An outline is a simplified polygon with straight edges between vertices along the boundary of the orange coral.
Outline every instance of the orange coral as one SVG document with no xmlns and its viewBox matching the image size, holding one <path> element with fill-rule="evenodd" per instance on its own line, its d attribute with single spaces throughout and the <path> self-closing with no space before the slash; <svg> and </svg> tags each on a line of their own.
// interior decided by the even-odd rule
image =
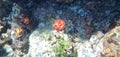
<svg viewBox="0 0 120 57">
<path fill-rule="evenodd" d="M 27 23 L 28 25 L 30 21 L 28 17 L 27 17 L 23 19 L 23 23 L 27 25 Z"/>
<path fill-rule="evenodd" d="M 58 20 L 55 20 L 54 24 L 52 25 L 55 30 L 60 31 L 65 29 L 65 21 L 60 19 L 56 19 Z"/>
<path fill-rule="evenodd" d="M 22 31 L 22 28 L 19 27 L 15 29 L 17 35 L 20 35 Z"/>
</svg>

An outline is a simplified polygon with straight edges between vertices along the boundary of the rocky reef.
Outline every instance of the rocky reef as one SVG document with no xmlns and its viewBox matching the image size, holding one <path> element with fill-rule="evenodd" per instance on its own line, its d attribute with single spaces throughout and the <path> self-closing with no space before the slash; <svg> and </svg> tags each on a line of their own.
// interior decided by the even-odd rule
<svg viewBox="0 0 120 57">
<path fill-rule="evenodd" d="M 120 55 L 120 28 L 120 9 L 119 4 L 120 6 L 120 1 L 116 1 L 110 0 L 111 1 L 105 0 L 107 1 L 102 0 L 98 1 L 82 0 L 44 0 L 46 1 L 38 0 L 1 0 L 0 3 L 0 52 L 0 57 L 119 57 Z"/>
<path fill-rule="evenodd" d="M 35 34 L 39 34 L 37 30 L 36 32 L 35 30 L 34 34 L 36 35 L 36 37 L 32 35 L 30 38 L 29 43 L 30 41 L 30 45 L 29 54 L 33 57 L 40 57 L 38 56 L 43 57 L 41 56 L 50 57 L 59 57 L 59 56 L 61 57 L 91 57 L 89 56 L 96 57 L 105 57 L 103 56 L 110 57 L 115 57 L 120 56 L 119 53 L 119 44 L 120 46 L 119 42 L 120 38 L 119 40 L 120 32 L 119 34 L 120 28 L 120 26 L 116 27 L 110 31 L 105 34 L 100 31 L 99 31 L 94 35 L 91 36 L 90 40 L 83 42 L 78 37 L 77 39 L 76 37 L 77 41 L 72 41 L 72 39 L 69 39 L 74 37 L 67 35 L 63 33 L 64 34 L 58 34 L 58 37 L 54 36 L 55 35 L 59 32 L 52 31 L 54 32 L 47 32 L 47 34 L 42 33 L 44 37 L 42 37 L 39 35 L 39 36 Z M 56 45 L 58 46 L 54 48 L 54 45 Z M 61 55 L 56 53 L 60 52 L 61 54 Z M 55 48 L 58 51 L 54 51 Z M 60 39 L 62 38 L 65 40 Z M 53 34 L 52 35 L 52 36 L 49 35 Z M 47 40 L 44 39 L 47 38 Z M 65 53 L 62 52 L 64 51 Z M 44 55 L 39 55 L 42 54 Z M 75 38 L 73 39 L 75 40 Z M 60 55 L 58 56 L 56 55 Z M 43 39 L 45 40 L 42 40 Z"/>
</svg>

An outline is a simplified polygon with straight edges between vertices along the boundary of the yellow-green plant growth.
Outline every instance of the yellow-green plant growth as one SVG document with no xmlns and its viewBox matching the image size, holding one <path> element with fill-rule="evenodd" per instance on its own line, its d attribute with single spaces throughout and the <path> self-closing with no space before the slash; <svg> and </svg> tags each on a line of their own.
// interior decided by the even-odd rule
<svg viewBox="0 0 120 57">
<path fill-rule="evenodd" d="M 66 52 L 64 51 L 68 48 L 70 41 L 68 40 L 69 41 L 65 41 L 63 38 L 59 38 L 53 49 L 56 54 L 56 57 L 65 57 Z"/>
</svg>

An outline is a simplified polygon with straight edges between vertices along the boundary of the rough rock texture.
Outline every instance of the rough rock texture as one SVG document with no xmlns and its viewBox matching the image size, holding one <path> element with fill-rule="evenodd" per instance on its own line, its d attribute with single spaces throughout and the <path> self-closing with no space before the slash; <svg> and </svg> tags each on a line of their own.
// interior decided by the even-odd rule
<svg viewBox="0 0 120 57">
<path fill-rule="evenodd" d="M 60 44 L 64 44 L 62 45 L 66 44 L 68 42 L 65 43 L 61 41 L 58 41 L 62 39 L 61 38 L 65 39 L 62 41 L 68 41 L 68 36 L 64 34 L 59 35 L 61 34 L 55 31 L 50 32 L 48 31 L 41 32 L 38 30 L 36 30 L 30 35 L 29 40 L 29 49 L 28 54 L 32 57 L 56 57 L 56 53 L 54 52 L 59 52 L 62 53 L 62 51 L 59 51 L 59 48 L 61 50 L 65 50 L 63 49 L 65 47 L 63 45 L 63 48 L 61 47 L 58 47 L 58 51 L 57 49 L 56 51 L 57 46 L 56 45 L 60 46 L 58 45 Z M 55 49 L 55 51 L 53 50 Z"/>
<path fill-rule="evenodd" d="M 48 36 L 44 34 L 40 34 L 40 32 L 36 30 L 36 31 L 33 32 L 29 38 L 29 50 L 28 54 L 32 57 L 45 57 L 43 56 L 47 57 L 51 56 L 49 57 L 55 57 L 54 52 L 53 54 L 49 51 L 51 51 L 51 45 L 47 40 L 46 42 L 44 38 L 47 37 L 48 37 Z"/>
<path fill-rule="evenodd" d="M 120 56 L 120 52 L 119 49 L 120 51 L 119 47 L 120 43 L 119 44 L 120 40 L 120 32 L 119 34 L 120 30 L 120 26 L 116 27 L 104 35 L 103 33 L 99 32 L 98 31 L 96 35 L 92 35 L 92 36 L 89 41 L 84 42 L 86 43 L 80 44 L 80 45 L 77 51 L 78 53 L 78 57 L 92 57 L 90 56 L 95 57 L 119 57 Z"/>
<path fill-rule="evenodd" d="M 120 26 L 116 27 L 109 32 L 105 34 L 106 35 L 102 38 L 104 39 L 103 42 L 104 50 L 101 55 L 101 56 L 112 57 L 119 57 L 120 55 L 120 48 L 119 50 L 120 44 Z"/>
<path fill-rule="evenodd" d="M 78 53 L 78 57 L 95 57 L 101 55 L 101 53 L 103 50 L 103 38 L 101 38 L 105 35 L 101 32 L 99 30 L 96 35 L 92 35 L 89 41 L 87 41 L 79 45 L 79 47 L 77 51 Z"/>
<path fill-rule="evenodd" d="M 77 52 L 76 55 L 77 53 L 77 57 L 91 57 L 89 56 L 96 57 L 100 57 L 105 56 L 107 57 L 112 56 L 116 56 L 114 57 L 120 56 L 119 51 L 120 53 L 119 48 L 120 42 L 119 44 L 120 38 L 119 40 L 120 34 L 120 26 L 116 27 L 109 32 L 105 34 L 104 34 L 100 31 L 99 31 L 94 35 L 91 36 L 90 40 L 86 41 L 82 43 L 79 41 L 78 43 L 77 41 L 73 43 L 72 41 L 70 45 L 68 46 L 71 46 L 66 49 L 68 52 L 66 56 L 74 56 L 74 54 L 70 55 L 68 54 L 75 53 L 75 50 L 74 52 L 69 49 L 71 49 L 76 48 Z M 47 31 L 47 35 L 45 32 L 40 33 L 39 30 L 35 30 L 37 31 L 34 31 L 31 35 L 29 39 L 29 50 L 28 54 L 32 57 L 35 57 L 33 56 L 37 57 L 42 56 L 40 57 L 45 56 L 49 57 L 53 56 L 51 57 L 56 57 L 57 52 L 56 54 L 53 50 L 54 43 L 55 45 L 57 41 L 58 43 L 58 39 L 55 38 L 58 38 L 53 36 L 54 35 L 58 35 L 59 38 L 59 33 L 57 34 L 58 33 L 54 31 L 52 35 L 52 37 L 49 38 L 50 35 Z M 45 38 L 48 38 L 50 40 L 52 41 L 48 41 L 48 39 L 46 42 Z M 65 36 L 66 40 L 68 36 L 66 34 L 66 38 Z M 60 49 L 62 48 L 57 48 Z M 72 44 L 74 45 L 71 45 Z"/>
<path fill-rule="evenodd" d="M 119 37 L 120 39 L 119 27 L 113 28 L 116 26 L 120 26 L 120 4 L 118 0 L 92 0 L 43 0 L 0 0 L 0 57 L 31 57 L 45 57 L 43 56 L 50 57 L 97 57 L 95 56 L 102 57 L 118 57 L 120 56 L 119 49 Z M 63 31 L 57 32 L 53 30 L 52 25 L 55 19 L 61 19 L 65 21 L 66 28 Z M 16 35 L 16 28 L 19 27 L 22 29 L 22 33 L 20 35 Z M 26 19 L 26 17 L 30 20 L 29 24 L 22 24 L 25 22 L 22 22 L 25 17 Z M 106 34 L 104 35 L 107 31 L 111 31 Z"/>
</svg>

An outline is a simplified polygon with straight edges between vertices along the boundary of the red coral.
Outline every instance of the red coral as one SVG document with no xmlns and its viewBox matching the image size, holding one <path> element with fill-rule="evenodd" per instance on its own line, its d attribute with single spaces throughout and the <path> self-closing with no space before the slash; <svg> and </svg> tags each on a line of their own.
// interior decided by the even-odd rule
<svg viewBox="0 0 120 57">
<path fill-rule="evenodd" d="M 86 34 L 91 34 L 92 32 L 92 30 L 91 29 L 87 29 L 85 30 Z"/>
<path fill-rule="evenodd" d="M 23 19 L 23 23 L 27 25 L 27 23 L 28 25 L 30 21 L 28 17 L 27 17 Z"/>
<path fill-rule="evenodd" d="M 60 31 L 65 29 L 65 21 L 60 19 L 56 19 L 58 20 L 55 20 L 54 24 L 52 25 L 55 30 Z"/>
</svg>

